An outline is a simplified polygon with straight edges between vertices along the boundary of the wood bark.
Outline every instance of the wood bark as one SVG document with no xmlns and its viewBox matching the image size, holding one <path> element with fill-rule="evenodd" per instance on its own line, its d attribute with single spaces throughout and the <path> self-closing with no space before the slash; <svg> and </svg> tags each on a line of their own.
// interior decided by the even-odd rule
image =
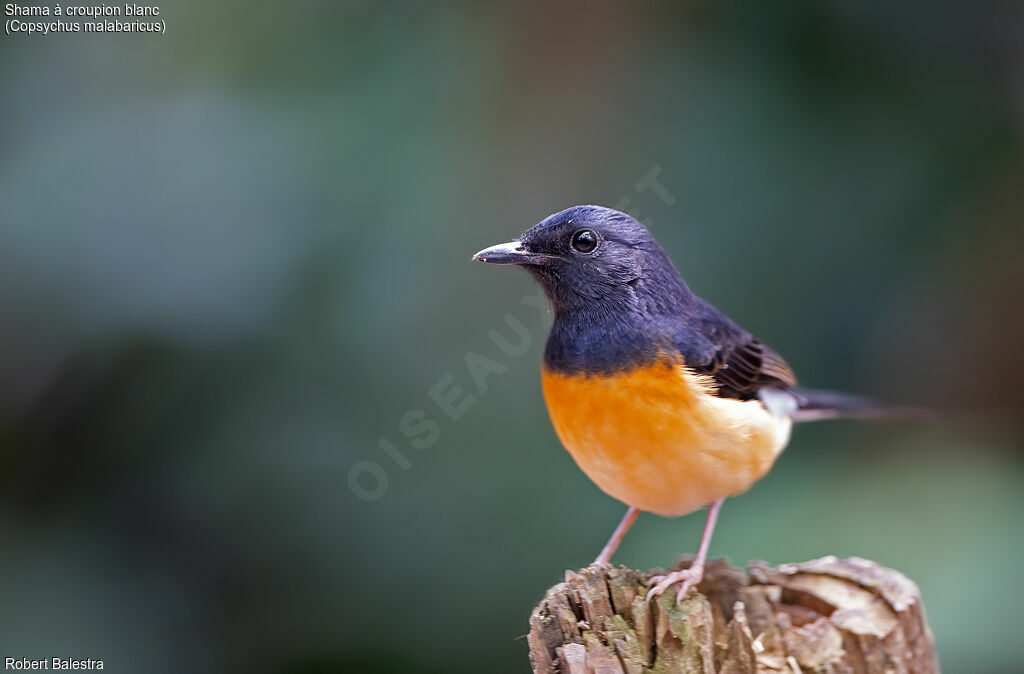
<svg viewBox="0 0 1024 674">
<path fill-rule="evenodd" d="M 732 568 L 722 560 L 710 561 L 702 584 L 677 606 L 675 588 L 645 604 L 647 582 L 652 573 L 628 569 L 591 567 L 567 573 L 565 581 L 551 588 L 531 615 L 528 641 L 533 671 L 538 674 L 640 674 L 644 673 L 729 674 L 779 673 L 796 674 L 938 674 L 939 667 L 917 587 L 903 575 L 864 559 L 828 557 L 799 564 L 787 564 L 774 568 L 759 562 L 751 563 L 746 572 Z"/>
</svg>

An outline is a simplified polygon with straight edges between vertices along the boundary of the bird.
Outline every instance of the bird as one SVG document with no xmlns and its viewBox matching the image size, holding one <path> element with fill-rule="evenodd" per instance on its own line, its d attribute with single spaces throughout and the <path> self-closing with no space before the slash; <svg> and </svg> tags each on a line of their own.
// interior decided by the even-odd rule
<svg viewBox="0 0 1024 674">
<path fill-rule="evenodd" d="M 608 495 L 628 506 L 625 514 L 593 564 L 605 567 L 641 511 L 674 518 L 708 507 L 706 521 L 694 562 L 686 568 L 651 577 L 647 602 L 678 584 L 677 603 L 701 582 L 714 529 L 724 500 L 742 493 L 766 475 L 788 443 L 794 422 L 834 418 L 885 416 L 885 409 L 864 397 L 798 388 L 795 373 L 779 354 L 691 290 L 665 251 L 646 227 L 631 215 L 601 206 L 581 205 L 551 215 L 509 242 L 488 247 L 474 254 L 473 261 L 523 267 L 539 282 L 553 309 L 554 317 L 543 354 L 541 389 L 555 433 L 584 474 Z"/>
</svg>

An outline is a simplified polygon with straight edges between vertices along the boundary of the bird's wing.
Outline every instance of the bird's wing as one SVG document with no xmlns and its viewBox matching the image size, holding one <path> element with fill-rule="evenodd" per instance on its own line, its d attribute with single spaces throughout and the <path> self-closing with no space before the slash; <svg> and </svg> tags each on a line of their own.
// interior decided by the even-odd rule
<svg viewBox="0 0 1024 674">
<path fill-rule="evenodd" d="M 760 389 L 767 386 L 783 389 L 788 389 L 796 385 L 796 378 L 791 368 L 777 353 L 753 335 L 739 327 L 709 304 L 704 303 L 687 317 L 686 328 L 677 334 L 677 343 L 688 367 L 698 373 L 711 376 L 717 385 L 719 396 L 747 400 L 756 398 Z"/>
<path fill-rule="evenodd" d="M 718 344 L 712 358 L 706 363 L 693 365 L 695 371 L 710 375 L 718 385 L 720 396 L 745 400 L 757 397 L 759 390 L 767 385 L 787 389 L 796 384 L 796 378 L 790 367 L 780 356 L 754 336 L 747 334 Z"/>
</svg>

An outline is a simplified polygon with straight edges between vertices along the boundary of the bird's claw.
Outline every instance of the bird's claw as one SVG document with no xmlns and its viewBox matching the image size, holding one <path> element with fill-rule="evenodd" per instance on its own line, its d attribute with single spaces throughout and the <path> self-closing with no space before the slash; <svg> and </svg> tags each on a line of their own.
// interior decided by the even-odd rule
<svg viewBox="0 0 1024 674">
<path fill-rule="evenodd" d="M 694 565 L 687 569 L 674 571 L 665 575 L 659 575 L 651 577 L 648 584 L 653 585 L 647 594 L 645 602 L 649 603 L 653 597 L 663 594 L 669 587 L 678 582 L 682 582 L 676 598 L 677 607 L 682 602 L 689 590 L 694 588 L 701 582 L 703 574 L 703 567 Z"/>
</svg>

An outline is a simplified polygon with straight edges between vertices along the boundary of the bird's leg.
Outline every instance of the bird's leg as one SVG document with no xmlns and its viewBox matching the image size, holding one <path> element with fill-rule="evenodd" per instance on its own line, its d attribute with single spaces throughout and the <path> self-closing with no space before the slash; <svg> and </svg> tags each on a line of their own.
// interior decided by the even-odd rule
<svg viewBox="0 0 1024 674">
<path fill-rule="evenodd" d="M 677 597 L 677 605 L 681 602 L 690 589 L 695 587 L 701 582 L 710 542 L 719 512 L 725 498 L 715 501 L 709 506 L 706 523 L 702 536 L 697 556 L 689 568 L 675 571 L 663 576 L 653 576 L 648 583 L 654 585 L 647 594 L 646 601 L 650 601 L 652 597 L 660 595 L 673 584 L 682 581 Z"/>
<path fill-rule="evenodd" d="M 611 557 L 619 546 L 624 536 L 635 520 L 640 511 L 635 507 L 629 507 L 621 521 L 593 564 L 599 566 L 609 566 Z"/>
</svg>

